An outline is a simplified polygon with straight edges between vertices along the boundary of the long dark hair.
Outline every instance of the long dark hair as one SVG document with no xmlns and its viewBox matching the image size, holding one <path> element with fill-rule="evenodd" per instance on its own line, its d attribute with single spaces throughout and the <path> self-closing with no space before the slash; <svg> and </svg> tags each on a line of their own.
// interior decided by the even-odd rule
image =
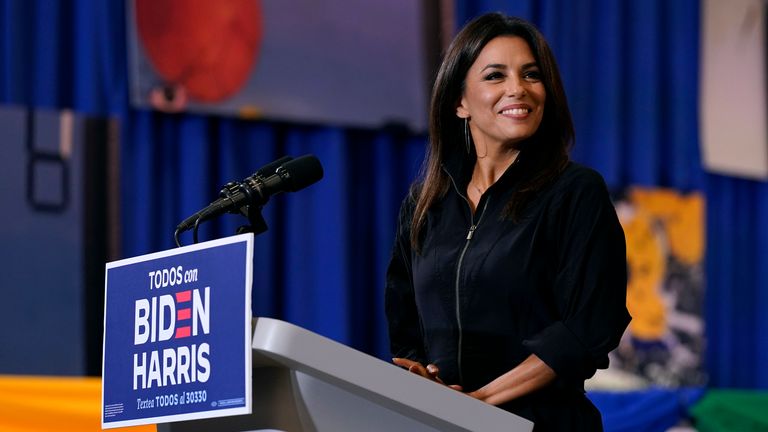
<svg viewBox="0 0 768 432">
<path fill-rule="evenodd" d="M 420 250 L 420 234 L 425 224 L 427 210 L 448 191 L 449 181 L 441 166 L 452 152 L 466 155 L 463 120 L 456 116 L 456 109 L 464 91 L 466 74 L 487 43 L 498 36 L 519 36 L 527 42 L 539 67 L 546 94 L 546 99 L 542 122 L 534 135 L 520 146 L 519 163 L 524 176 L 521 186 L 514 192 L 506 206 L 505 215 L 515 220 L 535 193 L 554 180 L 568 164 L 568 151 L 574 140 L 573 123 L 556 61 L 545 39 L 535 26 L 525 20 L 496 13 L 490 13 L 475 18 L 461 30 L 450 45 L 439 69 L 432 91 L 429 125 L 430 142 L 427 157 L 423 166 L 421 180 L 412 191 L 416 200 L 411 229 L 411 243 L 415 250 Z M 473 148 L 467 158 L 476 158 Z"/>
</svg>

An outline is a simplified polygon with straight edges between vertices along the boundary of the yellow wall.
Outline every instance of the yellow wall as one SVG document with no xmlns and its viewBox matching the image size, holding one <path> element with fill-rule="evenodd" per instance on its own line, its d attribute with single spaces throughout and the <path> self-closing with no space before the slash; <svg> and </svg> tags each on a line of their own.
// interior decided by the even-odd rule
<svg viewBox="0 0 768 432">
<path fill-rule="evenodd" d="M 8 376 L 0 375 L 0 431 L 7 432 L 70 431 L 101 431 L 101 378 L 79 377 Z M 117 431 L 155 431 L 155 425 L 113 429 Z"/>
</svg>

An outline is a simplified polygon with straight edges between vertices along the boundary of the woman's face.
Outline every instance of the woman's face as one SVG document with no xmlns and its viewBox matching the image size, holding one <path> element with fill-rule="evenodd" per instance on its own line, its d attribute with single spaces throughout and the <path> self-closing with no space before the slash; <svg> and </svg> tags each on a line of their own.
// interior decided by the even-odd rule
<svg viewBox="0 0 768 432">
<path fill-rule="evenodd" d="M 487 43 L 467 73 L 464 92 L 457 110 L 457 115 L 461 118 L 468 118 L 473 140 L 480 153 L 485 149 L 511 146 L 532 136 L 537 130 L 542 121 L 546 94 L 539 67 L 527 43 L 523 38 L 515 36 L 499 36 Z"/>
</svg>

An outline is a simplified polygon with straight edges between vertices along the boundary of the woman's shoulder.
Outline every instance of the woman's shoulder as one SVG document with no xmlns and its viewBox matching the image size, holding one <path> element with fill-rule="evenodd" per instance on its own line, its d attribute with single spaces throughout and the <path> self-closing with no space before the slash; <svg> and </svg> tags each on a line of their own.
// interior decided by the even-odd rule
<svg viewBox="0 0 768 432">
<path fill-rule="evenodd" d="M 411 213 L 412 214 L 415 209 L 417 203 L 423 186 L 420 181 L 416 181 L 410 185 L 406 194 L 402 200 L 400 208 L 401 212 Z"/>
<path fill-rule="evenodd" d="M 555 182 L 553 186 L 553 196 L 559 201 L 571 198 L 576 198 L 580 200 L 610 200 L 610 195 L 605 181 L 601 174 L 593 168 L 571 161 L 564 170 Z"/>
<path fill-rule="evenodd" d="M 559 183 L 561 187 L 566 187 L 570 188 L 577 187 L 595 187 L 606 188 L 606 184 L 604 179 L 600 173 L 592 168 L 572 161 L 570 160 L 556 183 Z"/>
<path fill-rule="evenodd" d="M 398 222 L 401 227 L 409 229 L 418 200 L 422 186 L 421 182 L 414 182 L 409 188 L 400 205 L 398 216 Z"/>
</svg>

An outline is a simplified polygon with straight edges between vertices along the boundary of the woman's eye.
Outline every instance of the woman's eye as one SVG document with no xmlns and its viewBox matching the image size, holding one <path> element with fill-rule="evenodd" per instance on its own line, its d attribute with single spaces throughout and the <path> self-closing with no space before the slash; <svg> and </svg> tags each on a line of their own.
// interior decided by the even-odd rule
<svg viewBox="0 0 768 432">
<path fill-rule="evenodd" d="M 492 72 L 485 76 L 485 80 L 494 80 L 499 79 L 503 77 L 503 75 L 501 72 L 495 71 L 497 72 Z"/>
<path fill-rule="evenodd" d="M 533 71 L 528 71 L 523 74 L 524 78 L 530 80 L 537 81 L 541 79 L 541 74 L 540 72 L 536 70 L 531 70 Z"/>
</svg>

